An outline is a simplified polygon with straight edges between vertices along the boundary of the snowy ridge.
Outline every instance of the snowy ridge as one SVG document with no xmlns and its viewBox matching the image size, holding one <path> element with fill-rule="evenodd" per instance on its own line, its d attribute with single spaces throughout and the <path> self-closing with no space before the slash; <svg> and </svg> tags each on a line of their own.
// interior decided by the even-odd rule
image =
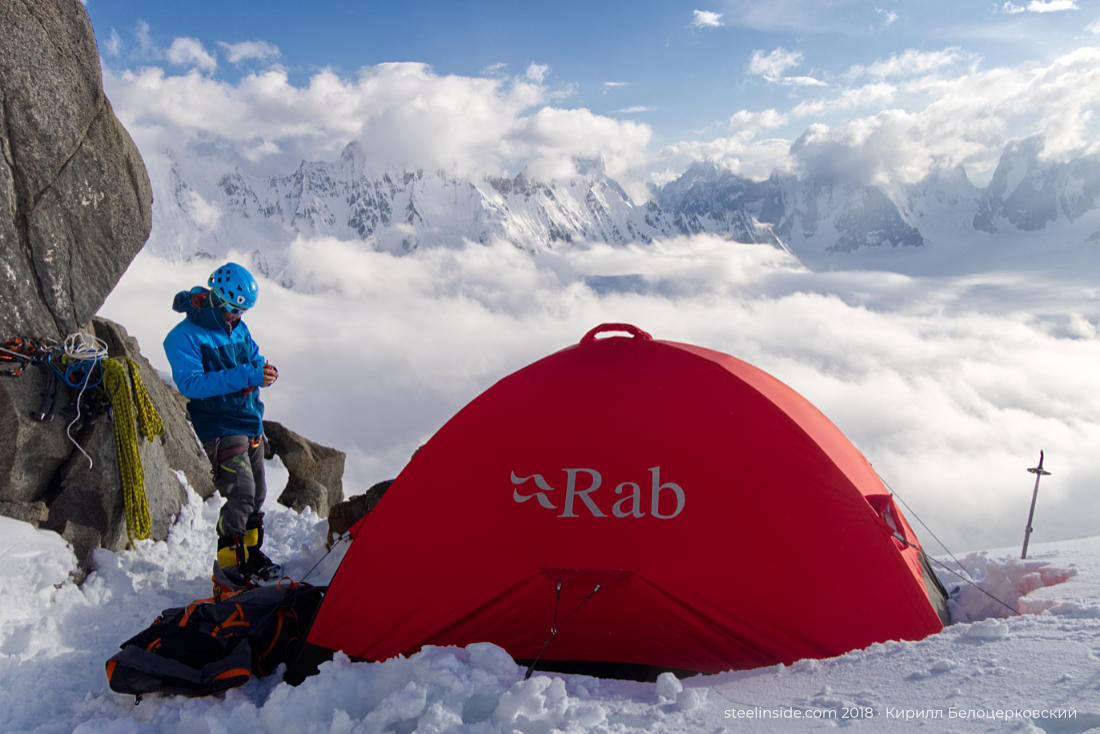
<svg viewBox="0 0 1100 734">
<path fill-rule="evenodd" d="M 459 648 L 428 647 L 417 654 L 380 663 L 353 663 L 341 654 L 296 689 L 281 682 L 279 671 L 221 696 L 198 699 L 149 695 L 140 706 L 108 690 L 102 666 L 121 641 L 145 627 L 160 610 L 206 596 L 219 497 L 203 503 L 193 492 L 167 542 L 141 541 L 134 552 L 96 551 L 97 569 L 80 588 L 65 579 L 76 561 L 56 535 L 1 517 L 0 589 L 7 603 L 0 610 L 0 716 L 6 732 L 250 732 L 467 731 L 471 732 L 628 731 L 669 732 L 747 728 L 758 732 L 805 731 L 846 724 L 860 731 L 986 731 L 1010 724 L 1017 731 L 1081 732 L 1100 726 L 1096 689 L 1100 665 L 1100 537 L 1035 545 L 1031 559 L 1019 561 L 1012 550 L 968 555 L 961 563 L 992 593 L 1025 613 L 983 608 L 990 599 L 965 585 L 953 595 L 953 615 L 965 620 L 919 642 L 888 642 L 833 658 L 678 680 L 666 673 L 655 684 L 605 680 L 576 675 L 536 674 L 529 679 L 502 649 L 486 642 Z M 300 579 L 323 553 L 326 523 L 310 513 L 298 515 L 272 502 L 268 507 L 270 552 L 287 562 L 287 572 Z M 326 557 L 308 582 L 325 583 L 338 565 L 340 550 Z"/>
<path fill-rule="evenodd" d="M 574 241 L 598 241 L 619 245 L 675 235 L 678 229 L 662 214 L 646 206 L 636 207 L 622 188 L 594 167 L 571 181 L 551 184 L 531 181 L 521 173 L 513 178 L 458 179 L 439 171 L 410 170 L 368 173 L 357 144 L 352 144 L 332 163 L 304 162 L 290 175 L 259 177 L 235 170 L 212 174 L 209 168 L 174 160 L 160 185 L 173 192 L 156 211 L 157 225 L 148 247 L 151 254 L 174 259 L 197 254 L 224 255 L 230 247 L 259 250 L 277 260 L 281 250 L 297 237 L 327 236 L 342 240 L 363 240 L 374 250 L 403 254 L 422 247 L 458 247 L 466 240 L 484 244 L 502 238 L 529 252 L 552 250 Z M 191 240 L 190 252 L 182 242 Z"/>
<path fill-rule="evenodd" d="M 176 260 L 205 255 L 221 257 L 231 249 L 256 251 L 278 271 L 287 246 L 298 237 L 326 237 L 360 242 L 377 251 L 402 254 L 421 248 L 503 240 L 529 252 L 556 251 L 584 241 L 623 245 L 698 233 L 717 234 L 737 242 L 773 244 L 810 260 L 840 262 L 853 251 L 909 250 L 929 244 L 946 245 L 990 237 L 1042 235 L 1079 244 L 1100 241 L 1100 161 L 1087 159 L 1065 162 L 1042 161 L 1042 140 L 1030 139 L 1008 145 L 987 188 L 974 187 L 961 167 L 935 171 L 917 184 L 868 184 L 831 178 L 774 175 L 765 181 L 746 180 L 712 164 L 695 163 L 680 178 L 652 191 L 652 200 L 638 204 L 594 162 L 578 162 L 578 175 L 566 181 L 541 182 L 524 176 L 470 179 L 454 177 L 441 170 L 372 171 L 358 144 L 351 142 L 334 162 L 304 161 L 290 174 L 261 176 L 205 159 L 174 158 L 153 174 L 156 195 L 154 231 L 148 247 L 151 254 Z"/>
</svg>

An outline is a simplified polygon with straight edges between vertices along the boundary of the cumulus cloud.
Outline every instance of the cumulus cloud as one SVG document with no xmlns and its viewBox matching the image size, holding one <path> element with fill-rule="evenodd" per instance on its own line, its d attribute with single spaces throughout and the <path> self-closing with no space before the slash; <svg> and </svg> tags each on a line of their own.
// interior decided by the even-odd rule
<svg viewBox="0 0 1100 734">
<path fill-rule="evenodd" d="M 528 167 L 532 176 L 544 178 L 565 178 L 575 174 L 575 158 L 594 158 L 602 161 L 606 172 L 614 178 L 626 174 L 633 168 L 642 166 L 646 161 L 645 150 L 653 134 L 648 126 L 629 121 L 619 121 L 594 114 L 586 109 L 567 110 L 550 107 L 544 107 L 526 120 L 518 139 L 536 155 Z"/>
<path fill-rule="evenodd" d="M 855 65 L 849 72 L 849 77 L 869 76 L 878 79 L 909 77 L 924 75 L 955 65 L 970 57 L 961 48 L 953 47 L 937 51 L 928 52 L 910 48 L 899 54 L 892 55 L 887 59 L 877 61 L 869 65 Z"/>
<path fill-rule="evenodd" d="M 1032 0 L 1025 5 L 1017 5 L 1011 2 L 1004 2 L 1003 9 L 1010 14 L 1016 14 L 1028 12 L 1035 13 L 1041 13 L 1058 12 L 1079 9 L 1074 0 Z"/>
<path fill-rule="evenodd" d="M 1094 111 L 1100 100 L 1100 49 L 1087 47 L 1062 55 L 1043 68 L 1029 64 L 1018 67 L 971 70 L 954 77 L 932 72 L 893 83 L 879 82 L 842 90 L 834 96 L 804 101 L 791 110 L 792 117 L 823 117 L 847 110 L 874 109 L 870 115 L 833 124 L 814 122 L 792 146 L 791 153 L 804 171 L 848 178 L 862 183 L 921 180 L 933 168 L 965 164 L 977 180 L 991 172 L 1008 138 L 1035 134 L 1044 137 L 1043 159 L 1060 160 L 1098 152 Z M 904 68 L 903 55 L 876 67 L 882 70 Z M 941 66 L 937 60 L 920 56 L 929 69 Z"/>
<path fill-rule="evenodd" d="M 181 37 L 174 40 L 167 52 L 167 59 L 174 64 L 182 66 L 191 66 L 206 72 L 213 72 L 217 66 L 216 59 L 210 54 L 199 40 L 194 38 Z"/>
<path fill-rule="evenodd" d="M 549 73 L 549 65 L 534 64 L 530 64 L 525 73 L 527 80 L 536 84 L 542 84 Z"/>
<path fill-rule="evenodd" d="M 773 109 L 757 112 L 741 110 L 731 116 L 728 122 L 732 135 L 705 141 L 683 141 L 666 147 L 662 154 L 668 160 L 683 162 L 703 161 L 716 164 L 736 174 L 750 179 L 759 180 L 767 178 L 774 173 L 790 173 L 793 169 L 793 161 L 790 155 L 790 141 L 781 139 L 760 137 L 762 133 L 787 124 L 789 117 Z M 653 180 L 665 183 L 674 178 L 666 173 Z"/>
<path fill-rule="evenodd" d="M 768 371 L 800 392 L 840 427 L 919 516 L 956 551 L 1016 544 L 1030 497 L 1032 467 L 1041 448 L 1053 473 L 1040 501 L 1037 542 L 1095 532 L 1091 515 L 1100 461 L 1100 352 L 1095 330 L 1100 317 L 1088 275 L 1057 281 L 1027 265 L 1016 275 L 919 277 L 868 271 L 813 273 L 788 254 L 763 245 L 738 245 L 717 237 L 701 236 L 627 247 L 591 245 L 533 257 L 504 242 L 419 250 L 403 258 L 364 249 L 361 243 L 302 238 L 288 254 L 301 289 L 293 291 L 261 278 L 260 300 L 247 319 L 266 357 L 279 366 L 282 380 L 264 395 L 269 417 L 349 454 L 345 486 L 351 494 L 397 473 L 418 446 L 466 403 L 506 374 L 580 339 L 592 326 L 605 321 L 634 323 L 660 338 L 697 344 L 735 355 Z M 179 316 L 169 309 L 171 293 L 203 282 L 215 263 L 201 260 L 167 263 L 141 252 L 109 299 L 103 314 L 126 324 L 157 368 L 167 367 L 158 345 Z"/>
<path fill-rule="evenodd" d="M 692 25 L 697 28 L 708 28 L 721 27 L 723 24 L 722 18 L 724 14 L 711 11 L 700 10 L 696 9 L 693 13 Z"/>
<path fill-rule="evenodd" d="M 666 156 L 678 162 L 685 160 L 710 162 L 725 168 L 735 174 L 754 180 L 764 180 L 774 173 L 788 173 L 793 171 L 794 162 L 790 154 L 791 144 L 789 140 L 775 138 L 749 141 L 743 134 L 704 141 L 684 141 L 668 146 L 664 152 Z"/>
<path fill-rule="evenodd" d="M 1100 50 L 1087 46 L 1046 63 L 982 69 L 978 59 L 955 47 L 931 51 L 909 50 L 854 68 L 811 96 L 797 96 L 789 109 L 743 110 L 728 117 L 729 128 L 714 139 L 683 140 L 655 152 L 648 148 L 653 136 L 650 126 L 615 117 L 644 115 L 652 105 L 621 107 L 609 117 L 567 105 L 569 89 L 551 85 L 548 67 L 534 63 L 516 75 L 485 77 L 440 75 L 424 64 L 394 63 L 365 68 L 350 76 L 322 69 L 303 83 L 292 82 L 287 70 L 276 67 L 251 72 L 232 83 L 217 78 L 195 47 L 176 45 L 179 58 L 191 60 L 191 70 L 181 74 L 153 66 L 116 72 L 106 64 L 103 77 L 113 104 L 154 169 L 161 151 L 176 150 L 179 160 L 205 157 L 230 170 L 235 163 L 261 173 L 284 173 L 305 160 L 334 160 L 348 142 L 359 140 L 369 172 L 409 168 L 441 169 L 457 176 L 510 175 L 524 169 L 537 178 L 559 178 L 573 174 L 577 157 L 597 161 L 637 199 L 646 198 L 645 184 L 658 171 L 681 170 L 692 160 L 709 160 L 751 179 L 799 169 L 828 174 L 834 167 L 852 181 L 918 181 L 934 168 L 964 165 L 975 182 L 991 174 L 1007 140 L 1035 134 L 1045 137 L 1044 158 L 1060 160 L 1100 150 L 1094 112 L 1100 100 Z M 801 51 L 779 47 L 752 52 L 749 71 L 776 84 L 822 83 L 796 74 L 805 61 Z M 796 119 L 806 126 L 805 134 L 779 140 L 773 132 Z M 621 81 L 604 84 L 604 91 L 618 89 Z"/>
<path fill-rule="evenodd" d="M 878 110 L 892 102 L 897 94 L 897 87 L 891 84 L 879 82 L 856 87 L 839 90 L 838 95 L 831 98 L 806 99 L 791 109 L 790 116 L 795 118 L 819 115 L 827 110 L 831 112 L 857 110 L 871 108 Z"/>
<path fill-rule="evenodd" d="M 769 81 L 785 86 L 827 87 L 828 83 L 814 77 L 808 76 L 788 76 Z"/>
<path fill-rule="evenodd" d="M 768 109 L 761 112 L 751 112 L 747 110 L 741 110 L 733 114 L 729 121 L 729 125 L 733 129 L 750 133 L 754 135 L 757 131 L 770 129 L 782 126 L 787 123 L 787 117 L 774 109 Z"/>
<path fill-rule="evenodd" d="M 265 60 L 280 57 L 280 52 L 277 46 L 264 41 L 253 40 L 234 43 L 218 42 L 225 52 L 228 60 L 235 64 L 248 60 Z"/>
<path fill-rule="evenodd" d="M 801 65 L 804 56 L 801 52 L 788 50 L 779 46 L 768 53 L 761 50 L 754 50 L 748 69 L 749 74 L 761 76 L 769 82 L 792 86 L 827 86 L 824 82 L 808 76 L 785 76 L 786 71 Z"/>
<path fill-rule="evenodd" d="M 1030 63 L 981 69 L 980 60 L 955 47 L 929 52 L 909 50 L 849 71 L 830 90 L 799 99 L 789 110 L 739 111 L 728 120 L 734 134 L 709 140 L 682 140 L 663 149 L 654 170 L 681 170 L 691 161 L 706 160 L 753 179 L 766 178 L 773 170 L 783 173 L 795 170 L 856 183 L 917 182 L 935 170 L 963 165 L 975 183 L 989 179 L 1009 139 L 1037 136 L 1043 139 L 1042 159 L 1059 161 L 1100 153 L 1096 109 L 1100 104 L 1100 50 L 1090 45 L 1058 56 L 1043 66 Z M 778 49 L 754 54 L 754 72 L 778 79 L 803 62 L 800 52 Z M 761 133 L 800 120 L 806 129 L 793 140 L 766 137 Z"/>
<path fill-rule="evenodd" d="M 800 173 L 804 175 L 859 184 L 882 184 L 888 182 L 890 174 L 905 168 L 920 151 L 892 148 L 893 143 L 899 139 L 897 128 L 908 128 L 911 121 L 906 115 L 896 112 L 880 113 L 874 120 L 850 125 L 841 131 L 834 131 L 824 124 L 812 124 L 791 146 L 791 155 L 797 162 Z M 914 175 L 923 172 L 922 161 L 915 166 Z"/>
<path fill-rule="evenodd" d="M 788 50 L 779 46 L 768 53 L 761 50 L 754 50 L 748 69 L 749 74 L 759 75 L 771 80 L 781 77 L 789 69 L 799 66 L 802 62 L 804 56 L 801 52 Z"/>
<path fill-rule="evenodd" d="M 598 115 L 588 110 L 553 106 L 559 92 L 546 84 L 549 68 L 533 63 L 520 77 L 483 78 L 436 74 L 423 63 L 389 63 L 363 69 L 351 79 L 326 69 L 313 75 L 304 86 L 292 83 L 286 70 L 274 68 L 247 74 L 234 84 L 194 72 L 176 76 L 156 67 L 117 73 L 105 70 L 105 83 L 121 119 L 145 150 L 179 149 L 188 145 L 209 146 L 212 140 L 222 141 L 229 152 L 246 161 L 259 159 L 267 152 L 280 156 L 280 166 L 296 166 L 300 160 L 332 160 L 349 141 L 359 140 L 369 165 L 379 170 L 423 167 L 443 169 L 455 175 L 500 174 L 527 167 L 531 175 L 556 177 L 569 174 L 575 157 L 598 159 L 610 174 L 631 178 L 633 169 L 645 163 L 645 151 L 652 134 L 648 126 Z"/>
</svg>

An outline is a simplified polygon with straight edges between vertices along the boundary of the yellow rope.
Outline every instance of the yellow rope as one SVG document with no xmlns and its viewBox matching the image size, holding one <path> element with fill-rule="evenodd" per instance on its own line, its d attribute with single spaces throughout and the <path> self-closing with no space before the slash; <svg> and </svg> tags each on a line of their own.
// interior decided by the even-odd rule
<svg viewBox="0 0 1100 734">
<path fill-rule="evenodd" d="M 124 357 L 128 365 L 137 417 L 138 425 L 142 435 L 149 441 L 164 432 L 164 427 L 162 419 L 152 402 L 145 388 L 140 375 L 140 367 L 136 361 L 129 357 Z"/>
<path fill-rule="evenodd" d="M 148 539 L 151 535 L 151 520 L 145 488 L 144 475 L 138 444 L 135 417 L 144 437 L 150 439 L 163 432 L 163 423 L 148 395 L 140 378 L 139 367 L 132 359 L 126 357 L 119 359 L 102 359 L 104 382 L 112 407 L 120 477 L 123 491 L 127 531 L 132 546 L 134 539 Z"/>
</svg>

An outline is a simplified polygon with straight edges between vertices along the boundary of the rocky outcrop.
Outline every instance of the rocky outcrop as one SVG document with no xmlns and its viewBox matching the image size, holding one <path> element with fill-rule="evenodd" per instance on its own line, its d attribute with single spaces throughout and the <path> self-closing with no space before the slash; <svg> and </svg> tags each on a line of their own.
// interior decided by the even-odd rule
<svg viewBox="0 0 1100 734">
<path fill-rule="evenodd" d="M 3 30 L 0 34 L 0 334 L 62 337 L 89 322 L 150 233 L 152 196 L 147 173 L 134 143 L 115 116 L 103 92 L 97 48 L 88 16 L 82 5 L 71 0 L 0 0 Z"/>
<path fill-rule="evenodd" d="M 65 435 L 65 425 L 72 417 L 54 417 L 48 422 L 35 420 L 31 415 L 40 411 L 47 382 L 46 366 L 39 365 L 26 368 L 22 376 L 0 378 L 0 422 L 4 436 L 0 443 L 0 503 L 29 503 L 43 501 L 49 496 L 54 478 L 67 461 L 74 448 Z M 0 506 L 0 512 L 7 508 Z"/>
<path fill-rule="evenodd" d="M 328 527 L 326 543 L 327 547 L 331 548 L 336 538 L 347 532 L 361 519 L 372 511 L 395 480 L 389 479 L 374 484 L 363 494 L 357 495 L 336 504 L 328 512 Z"/>
<path fill-rule="evenodd" d="M 179 397 L 160 379 L 122 327 L 103 320 L 90 321 L 150 233 L 152 197 L 147 174 L 134 143 L 115 116 L 103 91 L 96 43 L 84 6 L 72 0 L 0 0 L 0 244 L 0 340 L 18 336 L 60 341 L 69 333 L 94 330 L 109 346 L 109 357 L 129 356 L 138 363 L 142 380 L 167 427 L 166 435 L 139 444 L 154 538 L 164 539 L 186 495 L 181 475 L 204 497 L 214 492 L 208 467 L 188 423 Z M 19 376 L 0 376 L 0 513 L 58 531 L 71 542 L 85 570 L 96 546 L 119 550 L 128 542 L 113 425 L 102 389 L 58 388 L 57 411 L 43 410 L 52 369 L 39 359 Z"/>
<path fill-rule="evenodd" d="M 133 142 L 114 115 L 102 89 L 96 44 L 86 12 L 77 0 L 0 0 L 0 255 L 0 342 L 13 337 L 31 337 L 43 344 L 60 344 L 65 336 L 80 331 L 93 334 L 107 345 L 108 359 L 128 357 L 137 363 L 142 385 L 164 423 L 164 434 L 138 443 L 153 539 L 165 539 L 190 486 L 205 498 L 214 492 L 208 463 L 186 417 L 185 400 L 160 378 L 122 326 L 93 316 L 150 234 L 152 198 L 147 173 Z M 108 396 L 100 385 L 80 389 L 56 383 L 52 369 L 38 352 L 18 377 L 5 362 L 0 389 L 0 513 L 58 532 L 71 543 L 84 572 L 90 569 L 92 552 L 99 546 L 118 551 L 130 541 L 115 434 L 119 411 L 110 411 Z M 292 507 L 310 506 L 323 514 L 342 498 L 343 453 L 307 441 L 280 427 L 274 432 L 293 481 L 302 489 Z M 46 408 L 50 394 L 57 394 L 56 408 Z M 55 364 L 64 366 L 60 352 L 55 352 Z"/>
<path fill-rule="evenodd" d="M 0 512 L 56 531 L 72 543 L 83 568 L 89 569 L 91 552 L 98 546 L 120 551 L 128 542 L 113 421 L 106 409 L 106 396 L 98 386 L 82 392 L 62 385 L 58 412 L 48 421 L 37 421 L 32 414 L 39 412 L 50 367 L 41 364 L 28 367 L 21 376 L 0 381 L 0 424 L 5 425 L 5 441 L 0 442 Z M 187 497 L 183 479 L 205 498 L 214 492 L 209 466 L 187 421 L 180 396 L 165 383 L 141 354 L 137 342 L 119 325 L 99 317 L 93 321 L 96 335 L 108 345 L 109 358 L 128 357 L 138 363 L 141 382 L 165 424 L 164 434 L 150 441 L 138 439 L 153 538 L 164 539 Z M 80 419 L 76 419 L 79 398 Z"/>
<path fill-rule="evenodd" d="M 287 485 L 278 498 L 278 502 L 299 512 L 308 507 L 321 516 L 327 515 L 330 509 L 343 499 L 342 478 L 346 456 L 344 452 L 315 443 L 273 421 L 264 421 L 264 430 L 272 453 L 280 458 L 289 474 Z"/>
</svg>

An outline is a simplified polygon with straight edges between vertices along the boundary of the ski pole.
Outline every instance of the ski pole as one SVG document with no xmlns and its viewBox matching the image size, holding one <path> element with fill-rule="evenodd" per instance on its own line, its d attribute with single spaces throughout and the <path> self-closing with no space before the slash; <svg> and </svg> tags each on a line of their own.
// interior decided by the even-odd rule
<svg viewBox="0 0 1100 734">
<path fill-rule="evenodd" d="M 1040 461 L 1036 467 L 1028 468 L 1027 471 L 1036 475 L 1031 503 L 1024 539 L 1021 559 L 1026 559 L 1029 538 L 1032 531 L 1032 523 L 1041 476 L 1050 475 L 1049 471 L 1044 470 L 1043 465 L 1044 454 L 1042 450 L 1040 453 Z"/>
</svg>

